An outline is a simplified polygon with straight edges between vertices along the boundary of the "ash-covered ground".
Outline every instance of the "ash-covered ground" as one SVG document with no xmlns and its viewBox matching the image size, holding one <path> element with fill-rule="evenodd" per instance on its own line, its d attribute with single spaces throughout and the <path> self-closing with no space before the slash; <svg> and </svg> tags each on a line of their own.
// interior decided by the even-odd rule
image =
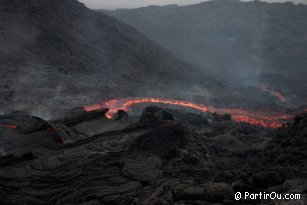
<svg viewBox="0 0 307 205">
<path fill-rule="evenodd" d="M 306 204 L 307 186 L 307 137 L 307 113 L 298 114 L 292 121 L 278 129 L 268 129 L 232 121 L 230 115 L 222 115 L 211 113 L 195 113 L 179 110 L 149 106 L 138 116 L 132 116 L 121 110 L 111 119 L 107 119 L 105 114 L 109 109 L 104 109 L 87 112 L 81 108 L 72 109 L 63 119 L 48 121 L 20 112 L 0 116 L 0 152 L 0 204 L 14 205 L 25 204 L 72 204 L 87 205 L 110 204 L 181 204 Z M 274 192 L 279 193 L 291 193 L 300 194 L 302 200 L 245 200 L 235 201 L 235 192 L 266 193 Z"/>
</svg>

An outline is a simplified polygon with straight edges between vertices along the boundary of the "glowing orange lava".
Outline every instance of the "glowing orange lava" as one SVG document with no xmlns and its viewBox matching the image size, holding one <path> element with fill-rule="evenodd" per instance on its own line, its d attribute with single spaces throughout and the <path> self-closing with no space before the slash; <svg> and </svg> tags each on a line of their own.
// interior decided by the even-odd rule
<svg viewBox="0 0 307 205">
<path fill-rule="evenodd" d="M 208 110 L 216 112 L 220 114 L 227 113 L 231 114 L 233 120 L 237 121 L 238 122 L 243 122 L 251 124 L 268 128 L 277 128 L 283 126 L 282 122 L 292 120 L 293 116 L 285 114 L 274 112 L 269 112 L 261 111 L 263 112 L 258 111 L 241 109 L 227 108 L 216 108 L 212 107 Z"/>
<path fill-rule="evenodd" d="M 215 112 L 220 114 L 227 113 L 231 114 L 234 121 L 247 123 L 268 128 L 277 128 L 282 126 L 282 121 L 288 120 L 292 118 L 292 116 L 273 112 L 267 113 L 252 111 L 241 109 L 237 109 L 217 108 L 210 106 L 206 106 L 202 104 L 197 104 L 185 101 L 177 100 L 166 99 L 152 98 L 147 98 L 130 98 L 118 99 L 107 101 L 102 103 L 84 107 L 85 111 L 90 111 L 104 108 L 108 107 L 109 111 L 106 116 L 110 118 L 119 110 L 123 110 L 128 111 L 130 107 L 139 104 L 162 104 L 178 106 L 182 106 L 187 108 L 191 108 L 203 112 Z"/>
<path fill-rule="evenodd" d="M 84 107 L 86 111 L 90 111 L 100 109 L 107 107 L 109 108 L 109 112 L 106 115 L 107 118 L 112 118 L 112 115 L 116 113 L 119 109 L 123 110 L 128 111 L 129 107 L 138 104 L 150 103 L 151 104 L 161 104 L 174 105 L 192 108 L 204 112 L 208 111 L 206 107 L 207 106 L 195 104 L 194 103 L 176 100 L 168 100 L 153 98 L 134 98 L 132 99 L 123 99 L 111 100 L 103 103 L 90 106 Z"/>
<path fill-rule="evenodd" d="M 0 123 L 0 127 L 1 126 L 11 129 L 17 129 L 17 126 L 15 125 L 9 125 Z"/>
<path fill-rule="evenodd" d="M 268 90 L 268 86 L 266 85 L 261 85 L 260 88 L 262 92 L 267 92 Z"/>
<path fill-rule="evenodd" d="M 232 116 L 233 120 L 234 120 L 238 122 L 244 122 L 249 124 L 254 125 L 260 126 L 268 128 L 278 128 L 282 126 L 282 124 L 280 123 L 270 121 L 270 122 L 265 121 L 260 119 L 255 119 L 247 116 L 239 115 L 234 115 L 236 116 Z"/>
<path fill-rule="evenodd" d="M 278 98 L 281 102 L 285 102 L 286 100 L 286 99 L 281 93 L 277 91 L 274 91 L 273 90 L 272 95 Z"/>
<path fill-rule="evenodd" d="M 267 85 L 262 85 L 261 84 L 260 89 L 262 92 L 267 92 L 271 94 L 269 95 L 276 96 L 274 97 L 278 98 L 278 100 L 282 102 L 286 102 L 287 101 L 286 97 L 283 96 L 280 92 L 276 91 L 269 90 Z"/>
</svg>

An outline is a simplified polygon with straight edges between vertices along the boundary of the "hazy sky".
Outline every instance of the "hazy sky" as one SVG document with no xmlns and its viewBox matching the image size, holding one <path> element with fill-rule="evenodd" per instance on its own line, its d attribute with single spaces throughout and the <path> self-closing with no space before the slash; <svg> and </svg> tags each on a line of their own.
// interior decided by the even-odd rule
<svg viewBox="0 0 307 205">
<path fill-rule="evenodd" d="M 146 6 L 151 5 L 160 5 L 173 4 L 184 5 L 193 4 L 205 1 L 203 0 L 78 0 L 86 4 L 89 8 L 98 9 L 106 9 L 127 8 L 134 8 Z M 303 3 L 307 4 L 307 0 L 291 0 L 295 3 Z M 272 2 L 281 2 L 290 1 L 288 0 L 267 0 L 265 1 Z M 247 1 L 249 0 L 244 0 Z"/>
</svg>

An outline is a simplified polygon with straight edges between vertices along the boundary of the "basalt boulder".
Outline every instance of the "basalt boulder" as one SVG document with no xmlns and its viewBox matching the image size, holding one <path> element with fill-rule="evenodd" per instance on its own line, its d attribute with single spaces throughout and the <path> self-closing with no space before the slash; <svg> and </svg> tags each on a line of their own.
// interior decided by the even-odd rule
<svg viewBox="0 0 307 205">
<path fill-rule="evenodd" d="M 164 109 L 161 108 L 156 106 L 150 106 L 145 108 L 141 116 L 140 121 L 142 123 L 151 123 L 159 121 L 168 121 L 168 120 L 172 121 L 175 119 L 172 114 Z"/>
</svg>

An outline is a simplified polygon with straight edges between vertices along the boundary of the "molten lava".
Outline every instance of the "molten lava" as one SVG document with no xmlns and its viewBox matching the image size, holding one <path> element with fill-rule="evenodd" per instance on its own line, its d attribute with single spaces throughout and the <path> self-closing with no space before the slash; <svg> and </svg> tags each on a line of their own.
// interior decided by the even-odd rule
<svg viewBox="0 0 307 205">
<path fill-rule="evenodd" d="M 278 128 L 282 126 L 282 122 L 290 120 L 293 118 L 291 115 L 283 114 L 275 112 L 272 112 L 272 111 L 268 113 L 263 111 L 264 112 L 249 110 L 241 109 L 237 109 L 229 108 L 231 109 L 223 108 L 216 108 L 212 107 L 208 110 L 213 111 L 221 114 L 223 113 L 227 113 L 231 114 L 233 120 L 239 122 L 244 122 L 250 124 L 264 127 L 269 128 Z"/>
<path fill-rule="evenodd" d="M 111 100 L 103 103 L 85 107 L 85 111 L 90 111 L 105 108 L 103 107 L 108 107 L 109 111 L 106 116 L 108 118 L 112 118 L 112 115 L 116 113 L 119 110 L 123 110 L 128 111 L 129 107 L 138 104 L 150 103 L 151 104 L 161 104 L 174 105 L 192 108 L 204 112 L 208 111 L 205 105 L 199 105 L 189 102 L 174 100 L 168 100 L 153 98 L 136 98 L 134 99 L 125 99 Z"/>
<path fill-rule="evenodd" d="M 182 106 L 187 108 L 191 108 L 203 112 L 215 112 L 220 114 L 227 113 L 232 114 L 232 119 L 238 122 L 243 122 L 251 124 L 268 128 L 277 128 L 282 126 L 281 122 L 292 118 L 292 116 L 283 114 L 270 112 L 270 114 L 266 114 L 261 112 L 245 110 L 243 109 L 233 109 L 217 108 L 210 106 L 206 106 L 202 104 L 197 104 L 190 102 L 178 100 L 165 99 L 151 98 L 125 98 L 123 99 L 118 99 L 107 101 L 102 103 L 84 107 L 85 111 L 91 111 L 108 107 L 110 111 L 106 114 L 107 118 L 112 118 L 115 113 L 119 110 L 123 110 L 127 111 L 133 106 L 140 104 L 162 104 L 178 106 Z"/>
<path fill-rule="evenodd" d="M 276 91 L 269 90 L 267 85 L 262 85 L 261 84 L 260 89 L 262 92 L 266 92 L 271 93 L 269 94 L 275 97 L 280 101 L 282 102 L 286 102 L 287 101 L 286 97 L 283 96 L 280 92 Z"/>
<path fill-rule="evenodd" d="M 285 102 L 286 100 L 286 99 L 281 93 L 277 91 L 274 91 L 273 90 L 272 95 L 278 98 L 281 102 Z"/>
<path fill-rule="evenodd" d="M 0 127 L 1 126 L 11 129 L 17 129 L 17 126 L 15 125 L 9 125 L 0 123 Z"/>
</svg>

